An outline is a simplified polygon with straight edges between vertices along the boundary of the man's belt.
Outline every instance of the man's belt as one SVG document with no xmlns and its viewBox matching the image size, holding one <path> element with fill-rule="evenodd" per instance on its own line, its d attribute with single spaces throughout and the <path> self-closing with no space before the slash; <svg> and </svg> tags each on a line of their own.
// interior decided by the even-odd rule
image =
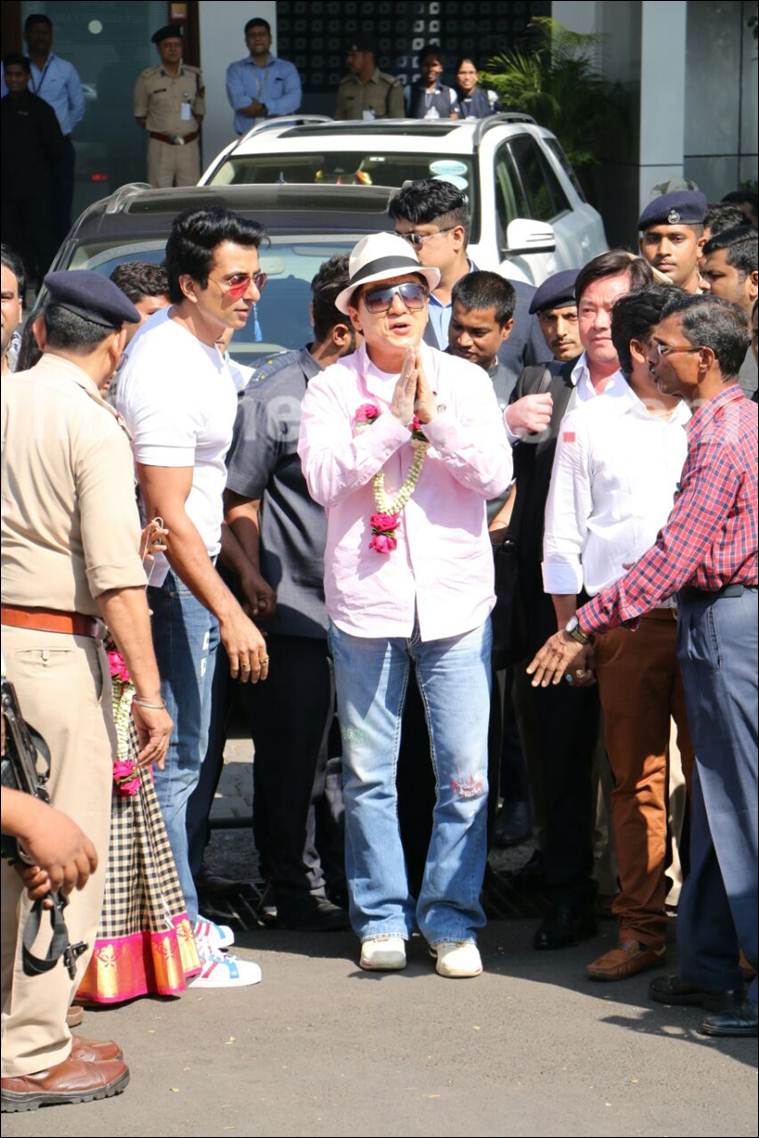
<svg viewBox="0 0 759 1138">
<path fill-rule="evenodd" d="M 679 593 L 679 600 L 693 604 L 700 601 L 708 601 L 723 597 L 734 597 L 741 596 L 745 591 L 757 591 L 757 585 L 743 584 L 728 584 L 717 590 L 711 591 L 688 587 L 681 589 Z"/>
<path fill-rule="evenodd" d="M 4 625 L 37 631 L 90 637 L 97 639 L 102 638 L 104 626 L 98 619 L 74 612 L 51 611 L 39 608 L 15 607 L 3 605 L 0 611 L 0 623 Z"/>
<path fill-rule="evenodd" d="M 195 140 L 199 137 L 199 131 L 192 132 L 184 136 L 174 135 L 150 131 L 148 136 L 152 139 L 171 145 L 179 146 L 187 144 Z"/>
</svg>

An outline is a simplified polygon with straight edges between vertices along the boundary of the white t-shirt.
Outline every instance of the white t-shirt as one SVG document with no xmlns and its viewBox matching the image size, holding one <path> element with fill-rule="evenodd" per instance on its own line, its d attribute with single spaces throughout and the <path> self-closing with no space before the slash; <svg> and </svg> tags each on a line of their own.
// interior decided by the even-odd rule
<svg viewBox="0 0 759 1138">
<path fill-rule="evenodd" d="M 232 377 L 220 351 L 201 342 L 176 321 L 169 318 L 170 308 L 163 308 L 148 319 L 133 340 L 118 377 L 117 406 L 132 435 L 135 461 L 146 466 L 193 467 L 192 487 L 186 502 L 186 512 L 198 531 L 211 558 L 219 553 L 226 472 L 225 457 L 231 442 L 237 407 L 237 391 Z M 164 556 L 157 555 L 150 576 L 150 584 L 161 585 L 170 567 Z"/>
</svg>

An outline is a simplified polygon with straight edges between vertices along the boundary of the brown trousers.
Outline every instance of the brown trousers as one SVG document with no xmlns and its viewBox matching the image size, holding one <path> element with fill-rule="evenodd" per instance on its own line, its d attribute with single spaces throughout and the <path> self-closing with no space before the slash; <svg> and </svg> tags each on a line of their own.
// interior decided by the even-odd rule
<svg viewBox="0 0 759 1138">
<path fill-rule="evenodd" d="M 686 715 L 685 700 L 676 653 L 677 622 L 675 609 L 658 609 L 641 617 L 638 630 L 614 629 L 599 637 L 594 650 L 600 697 L 604 715 L 607 751 L 615 783 L 611 796 L 611 815 L 618 866 L 620 890 L 611 906 L 619 921 L 620 941 L 633 940 L 655 947 L 664 945 L 666 928 L 665 901 L 668 886 L 665 874 L 668 861 L 668 757 L 671 717 L 675 720 L 685 780 L 689 784 L 694 757 Z"/>
<path fill-rule="evenodd" d="M 174 145 L 155 139 L 149 139 L 147 159 L 148 181 L 152 187 L 165 188 L 196 185 L 200 177 L 200 160 L 199 139 L 184 145 Z"/>
<path fill-rule="evenodd" d="M 76 979 L 71 980 L 61 960 L 47 973 L 30 977 L 24 974 L 21 961 L 21 928 L 31 905 L 16 873 L 6 862 L 2 864 L 1 938 L 2 942 L 2 1076 L 19 1076 L 44 1070 L 68 1058 L 72 1040 L 66 1024 L 66 1013 L 91 956 L 97 932 L 103 894 L 109 838 L 113 756 L 117 747 L 111 707 L 111 684 L 107 657 L 100 642 L 90 638 L 3 627 L 3 652 L 8 678 L 15 686 L 22 714 L 44 737 L 51 755 L 51 775 L 48 787 L 52 804 L 75 820 L 94 843 L 100 861 L 82 892 L 72 892 L 65 914 L 71 942 L 85 941 L 90 949 L 78 959 Z M 34 951 L 43 955 L 49 941 L 49 924 L 45 919 Z"/>
</svg>

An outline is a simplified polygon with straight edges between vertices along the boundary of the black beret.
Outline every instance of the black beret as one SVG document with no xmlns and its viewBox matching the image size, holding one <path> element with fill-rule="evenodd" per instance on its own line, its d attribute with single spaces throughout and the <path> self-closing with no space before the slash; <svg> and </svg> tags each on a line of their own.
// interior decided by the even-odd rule
<svg viewBox="0 0 759 1138">
<path fill-rule="evenodd" d="M 574 288 L 579 269 L 569 269 L 553 274 L 542 283 L 533 295 L 529 309 L 529 314 L 535 314 L 548 309 L 575 304 L 575 293 Z"/>
<path fill-rule="evenodd" d="M 140 313 L 117 285 L 105 276 L 90 270 L 53 271 L 46 275 L 43 282 L 48 291 L 49 302 L 60 306 L 93 323 L 112 330 L 118 330 L 126 323 L 139 323 L 141 319 Z"/>
<path fill-rule="evenodd" d="M 640 216 L 638 223 L 639 232 L 651 226 L 664 224 L 673 225 L 702 224 L 708 205 L 706 196 L 700 190 L 681 190 L 658 196 L 645 207 Z"/>
<path fill-rule="evenodd" d="M 168 38 L 176 38 L 183 39 L 182 27 L 177 24 L 171 24 L 162 27 L 155 32 L 151 38 L 151 43 L 158 44 Z"/>
<path fill-rule="evenodd" d="M 363 35 L 359 35 L 351 38 L 347 51 L 350 52 L 375 52 L 375 45 L 370 36 Z"/>
</svg>

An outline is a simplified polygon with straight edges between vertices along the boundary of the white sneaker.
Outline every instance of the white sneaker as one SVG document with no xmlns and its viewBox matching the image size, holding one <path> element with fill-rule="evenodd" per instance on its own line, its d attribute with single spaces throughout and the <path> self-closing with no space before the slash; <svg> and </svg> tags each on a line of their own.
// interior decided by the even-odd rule
<svg viewBox="0 0 759 1138">
<path fill-rule="evenodd" d="M 235 937 L 232 929 L 228 926 L 218 924 L 199 914 L 193 932 L 196 940 L 207 946 L 211 954 L 227 948 L 234 944 Z M 201 950 L 200 955 L 208 954 Z"/>
<path fill-rule="evenodd" d="M 201 956 L 202 972 L 188 983 L 190 987 L 197 988 L 228 988 L 250 986 L 259 983 L 262 977 L 261 969 L 256 963 L 223 953 Z"/>
<path fill-rule="evenodd" d="M 470 978 L 480 975 L 483 971 L 481 958 L 477 945 L 473 942 L 457 942 L 443 942 L 431 947 L 431 952 L 436 958 L 436 972 L 440 975 L 447 978 Z"/>
<path fill-rule="evenodd" d="M 361 944 L 360 967 L 366 970 L 399 970 L 405 968 L 406 964 L 405 940 L 398 936 L 380 936 L 363 940 Z"/>
</svg>

